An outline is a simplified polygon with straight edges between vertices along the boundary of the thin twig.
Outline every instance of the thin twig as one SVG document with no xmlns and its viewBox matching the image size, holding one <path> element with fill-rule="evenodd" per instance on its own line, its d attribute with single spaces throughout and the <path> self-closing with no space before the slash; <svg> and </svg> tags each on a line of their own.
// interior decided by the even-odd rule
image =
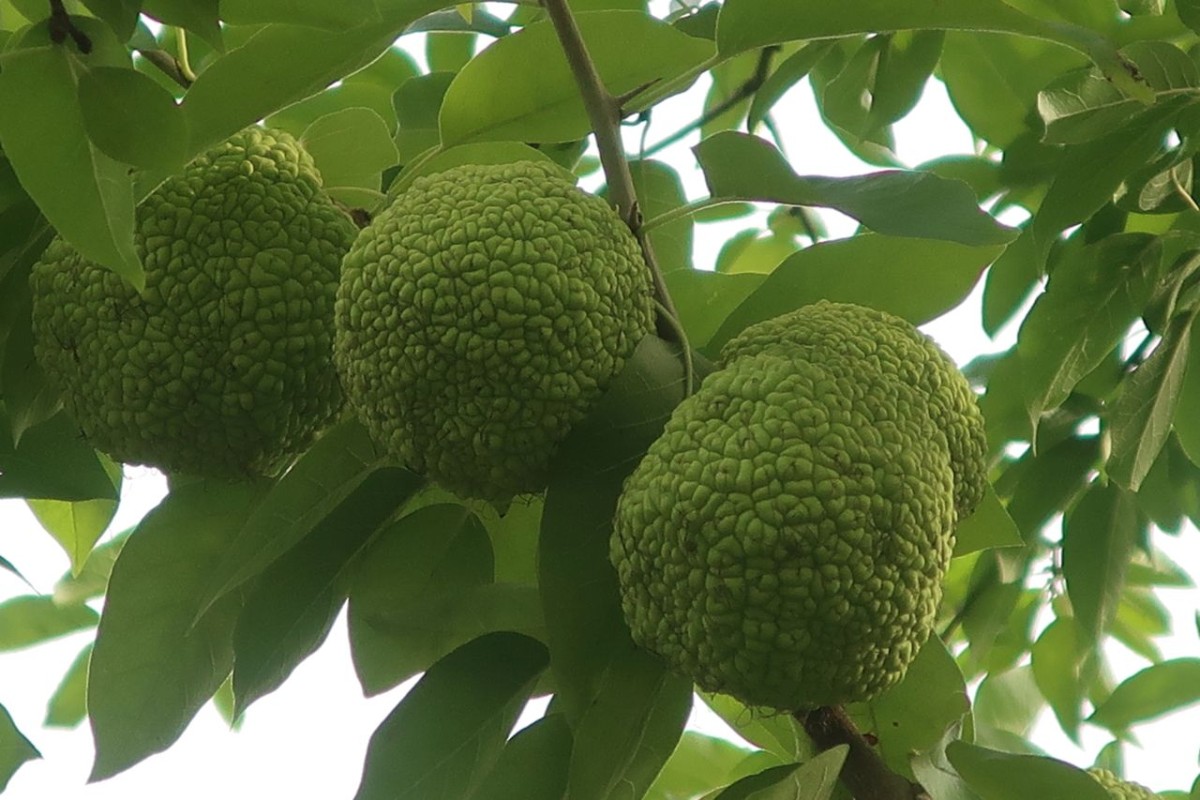
<svg viewBox="0 0 1200 800">
<path fill-rule="evenodd" d="M 678 324 L 679 317 L 648 238 L 642 230 L 640 209 L 621 135 L 620 125 L 623 113 L 618 100 L 607 90 L 601 79 L 566 0 L 541 0 L 554 28 L 578 87 L 593 130 L 608 188 L 608 195 L 621 216 L 638 240 L 651 275 L 656 299 L 662 308 L 658 325 L 659 334 L 666 338 L 682 337 L 682 329 Z M 678 340 L 686 352 L 690 347 L 684 336 Z"/>
<path fill-rule="evenodd" d="M 157 68 L 178 85 L 185 89 L 189 88 L 192 82 L 183 71 L 179 62 L 167 50 L 146 48 L 137 50 L 138 54 L 148 62 Z"/>
<path fill-rule="evenodd" d="M 920 787 L 888 768 L 875 750 L 864 738 L 841 706 L 817 708 L 807 713 L 798 712 L 795 716 L 817 747 L 826 750 L 845 743 L 849 748 L 840 776 L 842 782 L 856 800 L 930 800 L 929 795 Z"/>
<path fill-rule="evenodd" d="M 1180 182 L 1176 169 L 1173 166 L 1169 171 L 1171 180 L 1173 187 L 1180 198 L 1194 211 L 1200 211 L 1200 206 Z"/>
<path fill-rule="evenodd" d="M 649 157 L 674 144 L 718 118 L 757 92 L 769 75 L 771 59 L 779 49 L 777 45 L 762 48 L 754 73 L 735 89 L 729 96 L 694 120 L 646 149 L 641 157 Z"/>
<path fill-rule="evenodd" d="M 177 61 L 180 71 L 183 76 L 190 84 L 196 80 L 196 76 L 190 64 L 186 29 L 180 27 L 176 28 L 177 48 L 178 56 Z"/>
<path fill-rule="evenodd" d="M 91 52 L 93 46 L 89 37 L 73 23 L 64 5 L 63 0 L 50 0 L 51 13 L 48 22 L 50 37 L 53 42 L 60 45 L 69 36 L 83 55 Z"/>
</svg>

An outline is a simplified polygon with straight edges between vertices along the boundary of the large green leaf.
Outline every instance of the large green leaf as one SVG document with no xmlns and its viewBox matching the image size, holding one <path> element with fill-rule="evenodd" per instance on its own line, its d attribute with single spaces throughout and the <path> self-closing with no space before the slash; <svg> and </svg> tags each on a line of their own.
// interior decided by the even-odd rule
<svg viewBox="0 0 1200 800">
<path fill-rule="evenodd" d="M 798 176 L 790 167 L 783 155 L 766 141 L 746 134 L 727 132 L 707 138 L 694 148 L 713 199 L 764 201 L 833 208 L 860 221 L 865 226 L 880 234 L 956 242 L 968 246 L 1003 245 L 1015 238 L 1015 232 L 999 224 L 979 208 L 974 194 L 966 184 L 925 172 L 889 171 L 848 178 Z"/>
<path fill-rule="evenodd" d="M 572 750 L 572 732 L 563 714 L 550 714 L 522 729 L 507 742 L 494 767 L 477 791 L 471 796 L 471 800 L 562 800 L 567 787 L 567 778 Z"/>
<path fill-rule="evenodd" d="M 683 371 L 675 350 L 658 338 L 649 336 L 642 343 L 586 419 L 576 425 L 563 443 L 551 469 L 539 545 L 539 579 L 558 698 L 572 723 L 578 723 L 601 686 L 611 653 L 620 652 L 630 638 L 620 611 L 616 575 L 608 559 L 613 514 L 624 479 L 662 429 L 671 411 L 684 396 Z"/>
<path fill-rule="evenodd" d="M 44 726 L 49 727 L 73 728 L 80 724 L 87 716 L 86 699 L 87 675 L 93 643 L 89 642 L 83 648 L 69 667 L 48 703 Z"/>
<path fill-rule="evenodd" d="M 346 598 L 349 567 L 379 529 L 409 498 L 419 485 L 412 481 L 409 491 L 400 490 L 411 473 L 395 467 L 373 471 L 357 488 L 294 547 L 271 564 L 254 583 L 247 596 L 233 635 L 235 662 L 232 684 L 238 715 L 256 699 L 278 687 L 302 660 L 312 653 L 325 638 Z"/>
<path fill-rule="evenodd" d="M 1107 700 L 1096 709 L 1088 720 L 1117 732 L 1125 730 L 1131 725 L 1160 716 L 1200 701 L 1200 658 L 1179 658 L 1150 666 L 1135 674 L 1117 686 Z"/>
<path fill-rule="evenodd" d="M 508 140 L 558 142 L 578 140 L 590 132 L 590 124 L 576 83 L 550 22 L 542 21 L 495 42 L 460 71 L 447 92 L 439 120 L 443 146 L 481 140 Z M 601 78 L 609 92 L 620 95 L 650 84 L 678 77 L 699 66 L 712 55 L 712 42 L 682 34 L 672 26 L 636 11 L 599 11 L 577 14 L 577 22 Z"/>
<path fill-rule="evenodd" d="M 309 26 L 334 30 L 344 30 L 365 22 L 378 22 L 380 15 L 375 0 L 342 0 L 332 3 L 321 0 L 221 0 L 221 15 L 223 20 L 231 25 L 278 23 Z"/>
<path fill-rule="evenodd" d="M 627 791 L 631 797 L 641 797 L 667 761 L 682 735 L 692 703 L 692 681 L 670 672 L 659 658 L 640 648 L 629 647 L 613 657 L 599 683 L 596 696 L 575 726 L 575 745 L 571 760 L 567 792 L 573 800 L 604 800 Z"/>
<path fill-rule="evenodd" d="M 955 531 L 954 557 L 959 557 L 982 549 L 1002 547 L 1019 546 L 1023 541 L 1019 529 L 998 498 L 993 488 L 989 486 L 983 500 L 971 515 L 959 522 Z"/>
<path fill-rule="evenodd" d="M 128 168 L 101 151 L 90 141 L 77 97 L 77 82 L 87 63 L 105 64 L 106 60 L 93 61 L 111 50 L 113 42 L 97 42 L 97 55 L 84 61 L 67 48 L 40 41 L 46 36 L 39 28 L 25 36 L 24 47 L 8 50 L 0 60 L 0 107 L 21 112 L 0 115 L 0 142 L 22 185 L 60 234 L 88 258 L 115 271 L 140 288 L 145 280 L 134 246 L 134 195 Z M 110 30 L 99 23 L 82 25 L 89 35 L 113 37 Z"/>
<path fill-rule="evenodd" d="M 106 155 L 121 162 L 146 169 L 172 171 L 183 166 L 188 138 L 186 122 L 173 96 L 152 79 L 132 68 L 120 67 L 97 67 L 83 73 L 78 80 L 78 100 L 89 139 Z"/>
<path fill-rule="evenodd" d="M 445 5 L 444 0 L 378 0 L 379 21 L 368 21 L 351 28 L 332 31 L 287 24 L 268 24 L 259 29 L 241 46 L 218 58 L 203 71 L 188 91 L 181 106 L 190 129 L 189 154 L 197 153 L 277 110 L 321 91 L 334 81 L 365 66 L 379 57 L 410 22 Z"/>
<path fill-rule="evenodd" d="M 1097 642 L 1113 616 L 1124 590 L 1125 573 L 1139 532 L 1139 520 L 1133 496 L 1113 484 L 1104 486 L 1095 483 L 1066 515 L 1063 529 L 1062 568 L 1073 610 L 1083 632 Z"/>
<path fill-rule="evenodd" d="M 794 764 L 772 767 L 737 781 L 716 795 L 714 800 L 830 800 L 834 795 L 848 750 L 847 745 L 838 745 L 821 753 L 803 764 Z"/>
<path fill-rule="evenodd" d="M 68 501 L 117 500 L 117 491 L 106 467 L 106 460 L 82 440 L 77 426 L 65 412 L 60 412 L 48 420 L 32 427 L 22 435 L 20 443 L 14 446 L 9 435 L 11 427 L 0 408 L 0 497 L 15 497 L 49 499 Z"/>
<path fill-rule="evenodd" d="M 15 650 L 27 647 L 96 625 L 99 617 L 95 611 L 86 605 L 59 605 L 51 596 L 27 595 L 10 599 L 0 604 L 0 652 Z"/>
<path fill-rule="evenodd" d="M 469 796 L 496 763 L 515 721 L 530 694 L 537 676 L 548 666 L 548 652 L 539 641 L 514 633 L 491 633 L 462 646 L 432 666 L 371 736 L 362 779 L 354 800 L 449 800 Z"/>
<path fill-rule="evenodd" d="M 4 706 L 0 705 L 0 793 L 6 788 L 15 772 L 26 762 L 41 758 L 41 755 L 33 745 L 17 728 L 9 712 Z"/>
<path fill-rule="evenodd" d="M 1087 773 L 1067 763 L 1042 756 L 1016 755 L 976 746 L 960 741 L 950 743 L 947 752 L 950 761 L 970 786 L 984 800 L 1026 800 L 1037 797 L 1041 800 L 1110 800 L 1107 792 Z"/>
<path fill-rule="evenodd" d="M 60 545 L 70 558 L 72 574 L 77 575 L 84 569 L 96 543 L 105 532 L 116 513 L 118 504 L 115 499 L 100 499 L 71 502 L 58 500 L 27 499 L 26 503 L 43 527 Z M 102 463 L 113 482 L 115 492 L 119 493 L 123 478 L 120 466 L 103 458 Z"/>
<path fill-rule="evenodd" d="M 326 187 L 362 187 L 379 189 L 381 172 L 397 162 L 397 153 L 385 121 L 371 108 L 351 107 L 318 118 L 308 126 L 301 137 L 301 141 L 316 163 Z"/>
<path fill-rule="evenodd" d="M 971 247 L 951 242 L 870 234 L 813 245 L 784 260 L 728 317 L 706 347 L 713 351 L 746 327 L 822 299 L 859 304 L 891 312 L 916 324 L 924 323 L 958 304 L 966 297 L 984 269 L 1001 251 L 1001 246 Z"/>
<path fill-rule="evenodd" d="M 125 544 L 111 577 L 89 670 L 88 711 L 97 751 L 90 780 L 105 779 L 170 746 L 183 732 L 190 720 L 228 675 L 233 663 L 232 632 L 242 597 L 231 593 L 201 614 L 202 594 L 211 574 L 261 494 L 259 487 L 198 480 L 175 489 L 162 504 L 147 515 Z"/>
<path fill-rule="evenodd" d="M 765 751 L 750 751 L 722 737 L 708 735 L 689 729 L 683 734 L 678 745 L 647 793 L 646 800 L 670 800 L 678 796 L 692 797 L 701 796 L 770 766 L 780 766 L 783 761 L 773 754 Z"/>
</svg>

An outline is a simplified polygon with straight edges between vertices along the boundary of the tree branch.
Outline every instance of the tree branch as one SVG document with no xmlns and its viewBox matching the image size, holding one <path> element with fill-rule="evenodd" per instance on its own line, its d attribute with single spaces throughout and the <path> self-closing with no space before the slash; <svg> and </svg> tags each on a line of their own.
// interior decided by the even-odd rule
<svg viewBox="0 0 1200 800">
<path fill-rule="evenodd" d="M 679 341 L 686 351 L 689 347 L 679 324 L 679 317 L 648 239 L 641 226 L 642 221 L 632 177 L 621 136 L 620 124 L 622 112 L 619 100 L 605 88 L 566 0 L 541 0 L 553 26 L 580 91 L 595 137 L 608 188 L 609 198 L 616 206 L 619 214 L 637 238 L 652 277 L 656 299 L 661 308 L 658 330 L 663 338 Z M 661 319 L 665 315 L 671 319 Z"/>
<path fill-rule="evenodd" d="M 51 11 L 48 23 L 51 40 L 57 44 L 61 44 L 69 35 L 81 53 L 86 54 L 90 53 L 93 46 L 89 37 L 73 23 L 64 5 L 63 0 L 50 0 L 50 7 Z"/>
<path fill-rule="evenodd" d="M 815 744 L 823 751 L 842 744 L 848 745 L 849 750 L 839 778 L 856 800 L 930 800 L 929 795 L 919 786 L 890 770 L 872 747 L 858 731 L 841 706 L 817 708 L 807 713 L 798 712 L 795 716 Z"/>
<path fill-rule="evenodd" d="M 146 48 L 137 50 L 138 54 L 148 62 L 156 67 L 179 86 L 185 89 L 189 88 L 192 82 L 185 73 L 180 63 L 166 50 Z"/>
</svg>

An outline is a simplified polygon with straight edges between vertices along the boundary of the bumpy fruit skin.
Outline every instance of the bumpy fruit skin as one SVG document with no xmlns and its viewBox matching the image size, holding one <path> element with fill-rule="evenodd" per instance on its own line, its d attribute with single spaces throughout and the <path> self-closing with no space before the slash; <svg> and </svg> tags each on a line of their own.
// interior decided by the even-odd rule
<svg viewBox="0 0 1200 800">
<path fill-rule="evenodd" d="M 337 298 L 335 359 L 349 400 L 373 435 L 406 465 L 464 496 L 505 503 L 518 494 L 544 489 L 549 459 L 572 425 L 582 417 L 653 325 L 653 310 L 649 274 L 636 240 L 604 200 L 582 192 L 550 165 L 522 162 L 500 165 L 465 165 L 418 179 L 358 237 L 346 259 Z"/>
<path fill-rule="evenodd" d="M 1099 782 L 1113 800 L 1160 800 L 1160 796 L 1141 784 L 1123 780 L 1108 770 L 1093 767 L 1087 770 L 1089 774 Z"/>
<path fill-rule="evenodd" d="M 231 478 L 273 473 L 299 454 L 340 407 L 341 394 L 332 360 L 333 306 L 340 263 L 356 233 L 354 226 L 326 195 L 311 157 L 288 133 L 251 127 L 202 155 L 139 204 L 134 242 L 145 269 L 146 287 L 141 294 L 111 271 L 87 260 L 65 242 L 55 239 L 31 272 L 35 355 L 89 442 L 118 460 L 198 475 Z"/>
<path fill-rule="evenodd" d="M 968 382 L 944 352 L 935 343 L 902 318 L 877 310 L 851 304 L 821 301 L 752 326 L 729 341 L 722 350 L 722 358 L 727 363 L 749 353 L 775 352 L 794 359 L 841 364 L 860 373 L 872 372 L 878 379 L 895 378 L 917 390 L 916 402 L 926 407 L 923 411 L 913 408 L 912 415 L 925 413 L 934 421 L 935 435 L 945 438 L 955 476 L 955 503 L 960 520 L 974 511 L 986 492 L 986 438 L 983 418 Z"/>
<path fill-rule="evenodd" d="M 807 361 L 765 352 L 738 356 L 680 404 L 625 485 L 617 510 L 610 556 L 618 574 L 624 613 L 636 642 L 652 650 L 705 689 L 732 694 L 747 703 L 785 711 L 869 699 L 897 682 L 930 633 L 953 543 L 954 476 L 944 441 L 929 437 L 929 419 L 906 413 L 918 397 L 909 385 L 838 363 L 838 357 Z"/>
</svg>

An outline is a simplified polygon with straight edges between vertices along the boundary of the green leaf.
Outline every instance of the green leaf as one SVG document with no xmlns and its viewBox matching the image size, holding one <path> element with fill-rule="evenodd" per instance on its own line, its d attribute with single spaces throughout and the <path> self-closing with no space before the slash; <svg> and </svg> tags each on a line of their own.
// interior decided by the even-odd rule
<svg viewBox="0 0 1200 800">
<path fill-rule="evenodd" d="M 26 503 L 43 527 L 62 547 L 70 559 L 72 573 L 78 575 L 88 560 L 95 544 L 107 529 L 117 511 L 117 500 L 101 499 L 70 502 L 55 500 L 26 499 Z M 102 463 L 112 480 L 114 493 L 119 494 L 122 483 L 121 467 L 103 457 Z"/>
<path fill-rule="evenodd" d="M 1150 666 L 1135 674 L 1117 686 L 1107 700 L 1100 705 L 1087 720 L 1116 732 L 1124 731 L 1134 724 L 1155 718 L 1200 701 L 1200 658 L 1179 658 Z"/>
<path fill-rule="evenodd" d="M 848 0 L 835 4 L 812 0 L 726 0 L 719 20 L 717 40 L 720 52 L 727 55 L 767 45 L 797 40 L 808 40 L 917 29 L 986 31 L 1015 33 L 1058 41 L 1078 49 L 1099 44 L 1066 26 L 1056 26 L 1021 12 L 1001 0 L 977 0 L 969 4 L 947 6 L 938 0 L 913 0 L 900 4 L 884 0 Z"/>
<path fill-rule="evenodd" d="M 151 78 L 131 68 L 117 67 L 96 67 L 81 74 L 78 82 L 79 106 L 89 139 L 110 158 L 145 169 L 173 171 L 182 166 L 186 155 L 188 136 L 187 125 L 174 97 Z"/>
<path fill-rule="evenodd" d="M 456 146 L 440 152 L 426 160 L 414 165 L 413 169 L 404 173 L 406 181 L 422 175 L 433 174 L 464 164 L 502 164 L 520 161 L 532 161 L 553 164 L 553 160 L 542 151 L 520 142 L 485 142 Z"/>
<path fill-rule="evenodd" d="M 572 750 L 572 732 L 563 713 L 550 714 L 522 729 L 507 742 L 495 766 L 476 792 L 471 795 L 471 800 L 562 800 L 567 787 L 567 778 Z"/>
<path fill-rule="evenodd" d="M 1024 543 L 1020 531 L 1000 501 L 993 488 L 989 485 L 983 500 L 971 515 L 957 524 L 954 551 L 954 557 L 959 557 L 983 549 L 1018 546 Z"/>
<path fill-rule="evenodd" d="M 41 755 L 28 739 L 18 730 L 10 714 L 4 706 L 0 704 L 0 793 L 7 787 L 12 777 L 23 764 L 31 760 L 40 759 Z"/>
<path fill-rule="evenodd" d="M 678 745 L 647 793 L 646 800 L 669 800 L 676 797 L 697 797 L 759 771 L 745 771 L 745 765 L 755 762 L 761 768 L 781 765 L 781 759 L 764 751 L 750 751 L 723 738 L 707 735 L 694 730 L 684 731 Z M 761 756 L 761 759 L 750 759 L 749 756 Z"/>
<path fill-rule="evenodd" d="M 200 607 L 201 611 L 264 569 L 299 542 L 363 484 L 375 470 L 387 463 L 384 455 L 362 425 L 355 420 L 347 420 L 328 430 L 274 486 L 246 521 L 212 574 Z M 398 477 L 394 491 L 410 494 L 420 488 L 420 479 L 409 474 Z"/>
<path fill-rule="evenodd" d="M 1186 370 L 1191 338 L 1191 329 L 1196 318 L 1195 312 L 1185 317 L 1176 318 L 1155 350 L 1124 383 L 1111 411 L 1112 452 L 1107 465 L 1108 474 L 1114 481 L 1134 492 L 1138 489 L 1169 436 Z"/>
<path fill-rule="evenodd" d="M 1183 23 L 1196 32 L 1200 32 L 1200 0 L 1178 0 L 1174 3 L 1177 12 Z"/>
<path fill-rule="evenodd" d="M 221 31 L 218 19 L 220 0 L 142 0 L 142 9 L 145 14 L 167 25 L 177 26 L 195 34 L 217 50 L 223 50 Z"/>
<path fill-rule="evenodd" d="M 116 535 L 91 551 L 81 570 L 77 572 L 69 571 L 58 580 L 54 587 L 53 596 L 56 602 L 62 605 L 71 604 L 81 604 L 88 600 L 102 596 L 106 590 L 113 565 L 125 542 L 133 529 L 130 528 Z"/>
<path fill-rule="evenodd" d="M 668 416 L 684 395 L 682 367 L 674 348 L 656 337 L 647 336 L 604 395 L 597 401 L 588 417 L 574 426 L 551 466 L 539 546 L 539 579 L 559 702 L 573 724 L 579 721 L 601 685 L 610 655 L 621 650 L 630 639 L 620 608 L 616 574 L 608 559 L 613 514 L 624 479 L 662 429 Z"/>
<path fill-rule="evenodd" d="M 1080 381 L 1094 370 L 1120 342 L 1143 309 L 1161 274 L 1162 247 L 1158 238 L 1145 234 L 1118 234 L 1076 251 L 1056 266 L 1045 292 L 1039 296 L 1025 318 L 1018 335 L 1018 349 L 1025 400 L 1034 431 L 1042 414 L 1061 405 Z"/>
<path fill-rule="evenodd" d="M 971 246 L 1002 245 L 1016 238 L 1014 231 L 999 224 L 979 208 L 974 194 L 966 184 L 929 173 L 889 171 L 848 178 L 801 177 L 792 170 L 783 155 L 766 141 L 747 134 L 728 132 L 709 137 L 694 148 L 713 199 L 765 201 L 832 208 L 859 220 L 863 225 L 881 234 L 955 242 Z"/>
<path fill-rule="evenodd" d="M 551 24 L 543 20 L 493 43 L 460 71 L 447 92 L 439 119 L 443 146 L 483 140 L 513 140 L 551 142 L 574 141 L 587 135 L 591 129 L 579 91 Z M 667 81 L 695 69 L 712 55 L 712 42 L 687 36 L 666 23 L 636 11 L 600 11 L 577 14 L 576 19 L 606 90 L 618 96 L 651 83 Z"/>
<path fill-rule="evenodd" d="M 909 771 L 908 763 L 912 753 L 927 750 L 936 744 L 950 725 L 960 720 L 970 707 L 963 676 L 953 657 L 939 638 L 933 635 L 919 651 L 901 682 L 869 702 L 847 705 L 847 711 L 859 724 L 859 729 L 873 732 L 878 740 L 878 752 L 892 769 L 903 774 Z"/>
<path fill-rule="evenodd" d="M 1032 671 L 1038 687 L 1050 705 L 1063 730 L 1074 739 L 1078 734 L 1084 689 L 1083 666 L 1087 645 L 1084 640 L 1085 636 L 1074 619 L 1061 616 L 1045 629 L 1034 644 L 1031 653 Z"/>
<path fill-rule="evenodd" d="M 1090 775 L 1074 766 L 1055 759 L 1039 756 L 1011 754 L 972 745 L 962 741 L 955 741 L 946 748 L 949 760 L 971 787 L 984 800 L 1027 800 L 1032 797 L 1041 800 L 1109 800 L 1108 794 Z"/>
<path fill-rule="evenodd" d="M 79 725 L 87 716 L 86 701 L 87 675 L 93 643 L 89 642 L 83 648 L 69 667 L 48 703 L 44 727 L 73 728 Z"/>
<path fill-rule="evenodd" d="M 1023 666 L 1003 672 L 991 672 L 979 685 L 972 708 L 978 737 L 981 728 L 1008 732 L 1020 736 L 1026 736 L 1045 704 L 1034 680 L 1030 667 Z"/>
<path fill-rule="evenodd" d="M 821 753 L 803 764 L 795 764 L 772 767 L 738 781 L 716 795 L 715 800 L 831 800 L 848 751 L 847 745 L 838 745 Z"/>
<path fill-rule="evenodd" d="M 478 519 L 468 508 L 453 504 L 436 504 L 416 510 L 387 527 L 364 552 L 350 586 L 349 632 L 354 665 L 365 694 L 374 695 L 402 682 L 481 633 L 508 628 L 522 618 L 521 611 L 530 611 L 539 618 L 534 592 L 486 586 L 493 580 L 494 565 L 491 541 Z M 492 591 L 477 594 L 474 590 L 486 587 Z M 484 627 L 484 620 L 490 620 L 495 627 Z"/>
<path fill-rule="evenodd" d="M 748 325 L 783 314 L 820 299 L 859 304 L 888 311 L 919 325 L 962 302 L 977 281 L 984 267 L 1000 253 L 1001 247 L 970 247 L 950 242 L 866 234 L 841 240 L 816 244 L 791 256 L 763 281 L 758 288 L 731 313 L 705 348 L 714 351 Z"/>
<path fill-rule="evenodd" d="M 665 273 L 666 286 L 675 304 L 693 347 L 706 346 L 732 311 L 736 308 L 762 284 L 766 276 L 762 274 L 746 273 L 732 275 L 682 268 Z"/>
<path fill-rule="evenodd" d="M 336 3 L 330 3 L 323 0 L 220 0 L 221 17 L 227 24 L 236 25 L 265 24 L 277 22 L 339 31 L 367 22 L 376 22 L 381 18 L 375 0 L 340 0 Z"/>
<path fill-rule="evenodd" d="M 1112 484 L 1105 485 L 1093 484 L 1066 516 L 1063 529 L 1062 568 L 1072 606 L 1080 628 L 1093 641 L 1098 641 L 1112 618 L 1125 587 L 1125 572 L 1140 528 L 1138 514 L 1132 495 Z"/>
<path fill-rule="evenodd" d="M 99 618 L 98 614 L 86 605 L 57 605 L 51 596 L 27 595 L 13 598 L 0 604 L 0 652 L 16 650 L 38 644 L 77 631 L 95 626 Z"/>
<path fill-rule="evenodd" d="M 233 665 L 232 634 L 241 598 L 231 593 L 201 616 L 201 602 L 208 579 L 261 494 L 258 487 L 197 480 L 175 488 L 163 503 L 148 514 L 125 543 L 112 574 L 92 656 L 88 684 L 88 711 L 97 751 L 90 780 L 95 781 L 117 774 L 152 754 L 166 749 L 180 736 L 194 715 L 224 680 Z"/>
<path fill-rule="evenodd" d="M 412 474 L 396 467 L 374 470 L 358 487 L 294 547 L 277 559 L 259 576 L 248 593 L 234 631 L 233 644 L 235 659 L 232 688 L 236 699 L 235 716 L 239 716 L 255 700 L 281 686 L 293 669 L 323 642 L 347 596 L 346 575 L 351 564 L 375 534 L 381 524 L 411 497 L 412 492 L 396 491 Z"/>
<path fill-rule="evenodd" d="M 198 153 L 280 108 L 320 92 L 336 79 L 368 65 L 389 47 L 403 28 L 424 14 L 441 7 L 441 0 L 377 0 L 380 16 L 379 22 L 368 22 L 346 30 L 328 31 L 285 24 L 269 24 L 257 30 L 244 44 L 217 59 L 200 74 L 181 104 L 190 132 L 189 154 Z"/>
<path fill-rule="evenodd" d="M 688 202 L 680 176 L 673 167 L 663 162 L 650 159 L 641 159 L 630 162 L 630 169 L 641 212 L 646 219 L 653 219 L 683 206 Z M 694 221 L 690 215 L 655 227 L 648 231 L 648 237 L 660 269 L 667 273 L 691 267 L 694 238 Z"/>
<path fill-rule="evenodd" d="M 961 31 L 946 34 L 939 69 L 956 110 L 975 133 L 998 147 L 1006 147 L 1031 130 L 1029 122 L 1040 90 L 1044 88 L 1048 78 L 1085 65 L 1087 60 L 1074 51 L 1053 43 L 1023 37 Z"/>
<path fill-rule="evenodd" d="M 20 444 L 14 447 L 7 433 L 9 428 L 0 409 L 0 497 L 44 498 L 71 501 L 100 499 L 115 500 L 117 492 L 105 466 L 106 460 L 82 441 L 77 426 L 64 411 L 31 428 L 22 436 Z"/>
<path fill-rule="evenodd" d="M 799 731 L 794 717 L 790 715 L 777 715 L 771 716 L 759 715 L 739 701 L 727 695 L 703 692 L 698 696 L 741 737 L 755 746 L 774 754 L 782 761 L 790 762 L 811 755 L 809 741 L 806 735 Z"/>
<path fill-rule="evenodd" d="M 368 108 L 352 107 L 320 117 L 308 126 L 301 138 L 302 143 L 314 159 L 326 187 L 358 186 L 378 189 L 381 171 L 397 163 L 397 152 L 386 123 L 376 112 Z"/>
<path fill-rule="evenodd" d="M 354 800 L 437 800 L 468 796 L 493 767 L 538 675 L 545 669 L 550 659 L 543 644 L 516 633 L 491 633 L 462 646 L 432 666 L 376 730 L 370 739 L 363 776 Z"/>
<path fill-rule="evenodd" d="M 1194 327 L 1189 345 L 1189 357 L 1182 384 L 1179 389 L 1179 396 L 1173 421 L 1173 425 L 1180 446 L 1193 464 L 1200 465 L 1200 414 L 1195 413 L 1195 409 L 1200 408 L 1200 328 Z"/>
<path fill-rule="evenodd" d="M 8 50 L 0 60 L 0 108 L 21 109 L 21 113 L 0 116 L 0 143 L 22 184 L 60 235 L 89 259 L 114 270 L 140 289 L 145 279 L 133 242 L 134 196 L 128 168 L 97 149 L 88 138 L 84 118 L 77 100 L 77 77 L 82 67 L 68 48 L 48 44 Z M 89 35 L 97 32 L 94 25 L 83 25 Z"/>
<path fill-rule="evenodd" d="M 1100 441 L 1094 437 L 1081 438 L 1071 437 L 1035 454 L 1030 448 L 1014 468 L 1017 483 L 1007 507 L 1009 514 L 1018 527 L 1026 541 L 1033 541 L 1044 524 L 1053 516 L 1070 505 L 1072 498 L 1083 489 L 1091 470 L 1095 468 L 1100 452 Z"/>
<path fill-rule="evenodd" d="M 829 51 L 830 43 L 817 41 L 806 44 L 779 64 L 755 93 L 747 115 L 747 129 L 753 132 L 766 118 L 776 103 L 795 85 L 808 75 L 815 65 Z"/>
<path fill-rule="evenodd" d="M 692 703 L 692 680 L 672 674 L 661 660 L 644 650 L 630 646 L 612 657 L 604 674 L 600 679 L 594 699 L 575 726 L 575 745 L 569 771 L 568 794 L 574 800 L 606 800 L 618 792 L 641 798 L 674 750 L 683 731 Z"/>
<path fill-rule="evenodd" d="M 32 302 L 26 297 L 15 314 L 6 340 L 0 349 L 0 384 L 3 388 L 4 403 L 9 419 L 9 427 L 14 443 L 18 444 L 25 431 L 55 415 L 62 408 L 59 394 L 49 383 L 34 355 L 34 340 L 31 321 Z"/>
</svg>

